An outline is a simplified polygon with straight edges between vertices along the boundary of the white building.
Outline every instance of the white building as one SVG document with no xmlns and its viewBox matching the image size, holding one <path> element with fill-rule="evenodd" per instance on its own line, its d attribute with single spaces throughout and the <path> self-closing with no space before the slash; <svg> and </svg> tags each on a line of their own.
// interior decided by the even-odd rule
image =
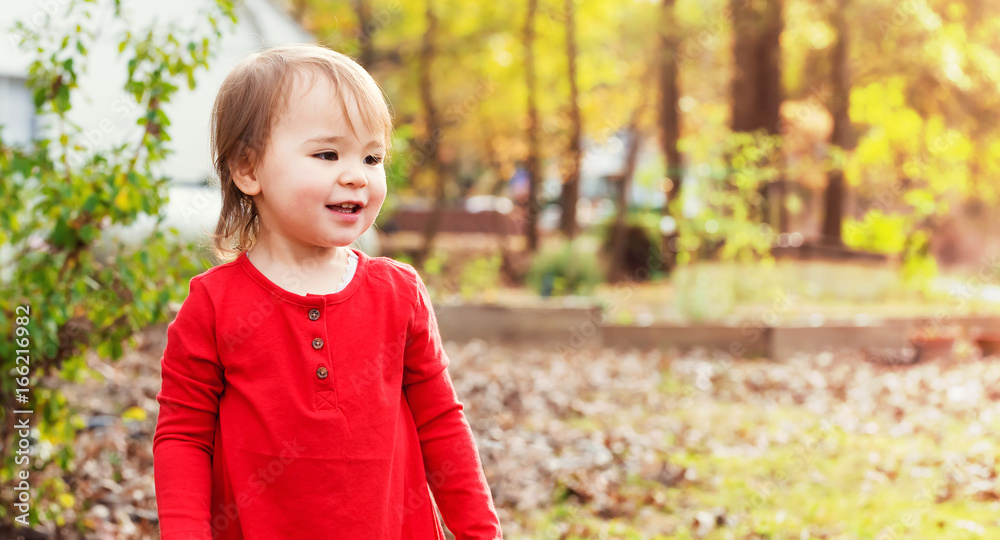
<svg viewBox="0 0 1000 540">
<path fill-rule="evenodd" d="M 3 126 L 4 139 L 10 142 L 23 142 L 41 134 L 47 128 L 34 116 L 31 94 L 25 86 L 31 56 L 19 49 L 11 28 L 19 20 L 30 28 L 69 30 L 78 23 L 99 29 L 96 43 L 89 49 L 84 73 L 78 79 L 69 119 L 83 128 L 83 147 L 107 148 L 127 140 L 136 141 L 143 128 L 135 123 L 141 107 L 122 89 L 127 75 L 127 51 L 119 55 L 118 42 L 124 22 L 115 16 L 112 0 L 98 0 L 94 19 L 88 20 L 77 14 L 65 15 L 69 0 L 23 0 L 5 2 L 0 14 L 0 122 Z M 277 5 L 268 0 L 239 0 L 236 7 L 237 24 L 223 20 L 223 38 L 207 70 L 201 68 L 196 74 L 197 87 L 192 91 L 180 80 L 181 89 L 163 109 L 171 121 L 169 147 L 173 152 L 158 171 L 172 180 L 165 226 L 174 226 L 189 238 L 205 231 L 213 232 L 222 202 L 218 189 L 205 184 L 212 174 L 209 141 L 210 114 L 216 93 L 227 73 L 237 62 L 251 52 L 274 45 L 316 41 Z M 182 31 L 199 28 L 197 36 L 208 36 L 210 31 L 203 13 L 214 6 L 214 0 L 171 0 L 167 2 L 151 2 L 147 0 L 122 0 L 121 5 L 131 31 L 144 33 L 151 24 L 159 32 L 173 25 Z M 128 240 L 139 240 L 155 220 L 151 216 L 120 234 Z M 377 235 L 373 233 L 362 236 L 361 245 L 366 252 L 377 254 Z"/>
</svg>

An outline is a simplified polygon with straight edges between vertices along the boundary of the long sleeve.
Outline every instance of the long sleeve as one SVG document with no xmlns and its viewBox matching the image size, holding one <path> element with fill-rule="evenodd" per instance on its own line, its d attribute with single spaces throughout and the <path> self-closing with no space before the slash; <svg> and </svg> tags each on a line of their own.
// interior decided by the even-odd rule
<svg viewBox="0 0 1000 540">
<path fill-rule="evenodd" d="M 446 525 L 458 540 L 502 539 L 501 528 L 471 429 L 463 413 L 463 405 L 458 399 L 447 369 L 450 362 L 443 348 L 435 316 L 427 290 L 419 275 L 414 271 L 418 292 L 413 315 L 409 325 L 404 356 L 403 389 L 417 428 L 428 482 Z"/>
<path fill-rule="evenodd" d="M 162 371 L 162 385 L 157 397 L 160 409 L 153 441 L 154 477 L 161 534 L 163 540 L 188 539 L 211 540 L 212 459 L 214 448 L 219 397 L 224 388 L 223 373 L 216 347 L 213 307 L 204 284 L 196 278 L 189 282 L 189 295 L 168 327 L 167 342 L 161 361 Z"/>
</svg>

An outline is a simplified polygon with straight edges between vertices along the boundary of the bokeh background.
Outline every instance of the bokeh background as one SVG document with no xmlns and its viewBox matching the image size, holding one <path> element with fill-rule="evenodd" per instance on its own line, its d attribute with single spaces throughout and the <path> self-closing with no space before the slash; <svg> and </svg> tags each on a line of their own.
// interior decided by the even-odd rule
<svg viewBox="0 0 1000 540">
<path fill-rule="evenodd" d="M 233 64 L 251 51 L 288 42 L 316 42 L 353 56 L 380 82 L 395 116 L 388 202 L 356 247 L 415 265 L 431 292 L 455 380 L 508 538 L 569 539 L 1000 538 L 997 431 L 1000 427 L 1000 222 L 1000 3 L 993 0 L 538 0 L 484 1 L 318 0 L 5 0 L 0 11 L 0 311 L 2 382 L 0 538 L 158 538 L 151 449 L 165 336 L 192 276 L 219 263 L 207 248 L 221 205 L 209 158 L 208 122 L 215 91 Z M 18 474 L 30 472 L 30 511 L 16 509 Z M 21 443 L 13 410 L 32 408 L 30 437 Z M 18 444 L 30 445 L 28 463 L 16 461 Z"/>
</svg>

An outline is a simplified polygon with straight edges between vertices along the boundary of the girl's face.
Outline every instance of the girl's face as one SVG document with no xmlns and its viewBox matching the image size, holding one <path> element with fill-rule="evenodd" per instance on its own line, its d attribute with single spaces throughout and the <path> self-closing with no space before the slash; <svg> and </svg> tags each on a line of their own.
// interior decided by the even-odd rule
<svg viewBox="0 0 1000 540">
<path fill-rule="evenodd" d="M 287 248 L 305 253 L 316 247 L 328 248 L 349 245 L 373 224 L 385 199 L 387 188 L 383 159 L 385 152 L 382 139 L 366 129 L 357 108 L 348 103 L 352 123 L 357 133 L 356 137 L 345 120 L 339 100 L 343 99 L 325 76 L 315 75 L 305 77 L 296 75 L 285 111 L 275 119 L 268 148 L 254 172 L 245 168 L 233 175 L 241 190 L 253 197 L 261 220 L 261 239 L 271 243 L 278 241 L 286 243 Z M 341 203 L 354 203 L 354 208 L 343 208 Z"/>
</svg>

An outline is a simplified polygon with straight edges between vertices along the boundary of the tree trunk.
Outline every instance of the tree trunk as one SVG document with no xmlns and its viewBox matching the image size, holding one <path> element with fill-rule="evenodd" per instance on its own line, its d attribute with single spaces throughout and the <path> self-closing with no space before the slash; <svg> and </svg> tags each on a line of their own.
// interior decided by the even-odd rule
<svg viewBox="0 0 1000 540">
<path fill-rule="evenodd" d="M 420 96 L 425 115 L 426 131 L 424 135 L 425 142 L 422 151 L 426 153 L 425 163 L 434 176 L 434 201 L 433 208 L 425 227 L 423 246 L 414 258 L 414 265 L 420 268 L 428 257 L 433 246 L 433 241 L 439 228 L 445 205 L 446 174 L 440 158 L 439 147 L 442 135 L 442 128 L 433 97 L 431 78 L 431 67 L 436 54 L 434 46 L 437 27 L 437 18 L 433 10 L 432 0 L 426 0 L 425 20 L 427 28 L 423 36 L 418 66 Z"/>
<path fill-rule="evenodd" d="M 371 14 L 371 5 L 365 0 L 353 0 L 353 5 L 359 26 L 358 31 L 359 48 L 360 50 L 358 61 L 366 69 L 371 70 L 374 62 L 374 47 L 373 43 L 375 28 L 371 23 L 372 19 Z"/>
<path fill-rule="evenodd" d="M 566 49 L 568 64 L 568 74 L 570 89 L 570 118 L 571 128 L 568 157 L 569 161 L 561 192 L 561 228 L 565 236 L 571 240 L 575 235 L 577 226 L 576 206 L 579 195 L 579 182 L 581 162 L 581 148 L 582 126 L 577 79 L 577 47 L 575 35 L 575 27 L 574 0 L 564 0 L 564 8 L 566 20 Z"/>
<path fill-rule="evenodd" d="M 847 62 L 848 58 L 848 30 L 844 11 L 848 8 L 849 0 L 839 0 L 832 12 L 832 26 L 836 34 L 836 41 L 833 45 L 831 63 L 831 84 L 832 92 L 830 106 L 830 112 L 833 119 L 833 127 L 831 135 L 831 144 L 846 150 L 853 146 L 849 113 L 849 99 L 850 85 Z M 845 197 L 845 186 L 842 168 L 828 172 L 828 182 L 824 196 L 824 218 L 822 232 L 822 242 L 827 245 L 836 246 L 843 245 L 842 231 Z"/>
<path fill-rule="evenodd" d="M 678 52 L 678 37 L 674 4 L 675 0 L 662 0 L 662 23 L 660 32 L 659 79 L 660 106 L 659 111 L 660 139 L 669 182 L 665 191 L 666 200 L 663 209 L 663 215 L 669 215 L 668 204 L 680 196 L 683 178 L 681 156 L 678 146 L 680 128 L 679 115 Z"/>
<path fill-rule="evenodd" d="M 527 102 L 528 124 L 527 128 L 528 148 L 528 153 L 526 161 L 528 179 L 528 197 L 524 204 L 525 231 L 527 242 L 527 250 L 532 253 L 538 249 L 538 216 L 540 208 L 537 199 L 538 186 L 541 181 L 540 160 L 539 125 L 536 98 L 536 76 L 533 49 L 535 38 L 535 22 L 537 10 L 537 0 L 528 0 L 528 7 L 523 37 L 525 61 L 525 71 L 527 91 Z"/>
<path fill-rule="evenodd" d="M 628 141 L 623 168 L 616 195 L 616 214 L 613 228 L 610 281 L 617 282 L 625 278 L 625 254 L 627 246 L 627 217 L 629 201 L 629 194 L 640 148 L 643 139 L 639 124 L 642 105 L 633 111 L 628 128 Z"/>
<path fill-rule="evenodd" d="M 733 52 L 735 67 L 732 84 L 732 132 L 750 132 L 761 130 L 770 135 L 780 134 L 780 106 L 783 100 L 780 63 L 781 58 L 780 41 L 783 25 L 781 0 L 767 0 L 751 3 L 744 0 L 730 0 L 730 7 L 732 12 L 734 33 Z M 761 188 L 765 201 L 764 214 L 772 225 L 780 231 L 787 230 L 789 220 L 784 202 L 785 182 L 782 170 L 782 176 L 770 185 Z"/>
<path fill-rule="evenodd" d="M 731 0 L 734 30 L 734 51 L 735 69 L 732 86 L 732 131 L 749 132 L 764 128 L 769 135 L 779 133 L 780 107 L 783 97 L 780 76 L 780 46 L 779 41 L 783 25 L 781 15 L 781 0 L 768 0 L 761 2 L 750 3 L 743 0 Z"/>
</svg>

